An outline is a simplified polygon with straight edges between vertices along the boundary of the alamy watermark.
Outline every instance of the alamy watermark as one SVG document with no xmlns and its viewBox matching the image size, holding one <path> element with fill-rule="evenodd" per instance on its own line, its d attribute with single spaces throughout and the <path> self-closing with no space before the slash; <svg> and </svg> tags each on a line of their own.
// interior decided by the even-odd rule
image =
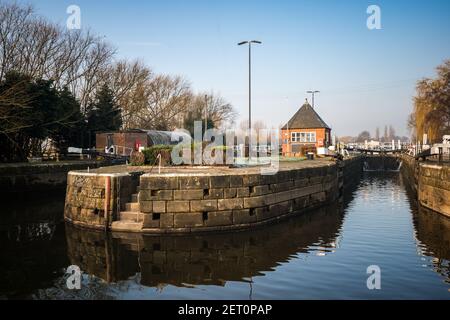
<svg viewBox="0 0 450 320">
<path fill-rule="evenodd" d="M 71 5 L 67 7 L 66 12 L 69 16 L 66 21 L 66 25 L 69 30 L 77 30 L 81 29 L 81 10 L 79 6 L 75 5 Z"/>
<path fill-rule="evenodd" d="M 277 173 L 279 169 L 279 129 L 241 130 L 227 130 L 223 131 L 216 129 L 207 129 L 203 135 L 202 121 L 194 121 L 194 137 L 192 137 L 188 131 L 183 129 L 178 129 L 173 132 L 171 139 L 176 143 L 171 152 L 171 161 L 175 165 L 260 165 L 260 174 L 267 175 L 272 175 Z"/>
<path fill-rule="evenodd" d="M 370 15 L 368 16 L 366 24 L 368 29 L 371 30 L 379 30 L 382 28 L 381 25 L 381 8 L 377 5 L 372 5 L 368 6 L 366 13 Z"/>
<path fill-rule="evenodd" d="M 370 265 L 372 266 L 368 266 L 366 272 L 370 275 L 367 280 L 366 283 L 368 289 L 371 290 L 380 290 L 381 288 L 381 268 L 377 265 Z"/>
<path fill-rule="evenodd" d="M 77 265 L 72 265 L 67 268 L 66 273 L 66 274 L 70 274 L 66 280 L 66 285 L 69 290 L 80 290 L 81 288 L 81 270 Z"/>
</svg>

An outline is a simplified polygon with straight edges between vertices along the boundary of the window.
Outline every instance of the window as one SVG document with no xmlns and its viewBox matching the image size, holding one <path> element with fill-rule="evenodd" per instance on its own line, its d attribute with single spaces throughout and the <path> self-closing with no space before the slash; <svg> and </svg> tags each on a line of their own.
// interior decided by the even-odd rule
<svg viewBox="0 0 450 320">
<path fill-rule="evenodd" d="M 300 133 L 296 132 L 292 132 L 291 135 L 291 141 L 294 142 L 299 142 L 300 140 Z"/>
<path fill-rule="evenodd" d="M 311 143 L 315 143 L 316 141 L 316 133 L 314 132 L 292 132 L 291 135 L 291 141 L 294 142 Z"/>
</svg>

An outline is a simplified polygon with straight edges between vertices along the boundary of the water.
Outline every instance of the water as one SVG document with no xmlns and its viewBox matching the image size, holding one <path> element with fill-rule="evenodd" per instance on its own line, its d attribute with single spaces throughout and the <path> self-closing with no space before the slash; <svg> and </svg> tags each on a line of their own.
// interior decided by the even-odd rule
<svg viewBox="0 0 450 320">
<path fill-rule="evenodd" d="M 120 234 L 110 235 L 78 229 L 62 223 L 63 195 L 19 201 L 2 209 L 3 224 L 0 228 L 0 298 L 69 299 L 450 299 L 450 219 L 418 207 L 397 173 L 366 173 L 358 185 L 346 191 L 344 202 L 314 211 L 277 224 L 251 231 L 211 235 L 172 237 L 161 237 Z M 77 292 L 66 289 L 64 271 L 70 264 L 76 264 L 83 270 L 82 289 Z M 366 270 L 372 264 L 381 268 L 381 290 L 368 290 L 366 283 L 368 276 Z"/>
</svg>

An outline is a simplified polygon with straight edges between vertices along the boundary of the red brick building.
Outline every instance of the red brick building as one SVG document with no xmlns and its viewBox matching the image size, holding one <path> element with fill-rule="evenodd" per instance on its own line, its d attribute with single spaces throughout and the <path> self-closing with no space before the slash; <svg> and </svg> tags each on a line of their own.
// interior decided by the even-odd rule
<svg viewBox="0 0 450 320">
<path fill-rule="evenodd" d="M 301 107 L 281 130 L 282 146 L 282 154 L 286 156 L 301 156 L 308 152 L 317 152 L 317 148 L 330 146 L 331 140 L 331 129 L 317 113 L 306 99 L 305 104 Z"/>
<path fill-rule="evenodd" d="M 131 130 L 112 132 L 102 132 L 96 134 L 96 150 L 103 152 L 108 150 L 108 153 L 112 153 L 124 155 L 129 155 L 134 150 L 138 150 L 139 147 L 149 147 L 155 145 L 173 145 L 184 139 L 191 138 L 187 134 L 180 132 L 158 131 L 154 130 L 132 129 Z"/>
</svg>

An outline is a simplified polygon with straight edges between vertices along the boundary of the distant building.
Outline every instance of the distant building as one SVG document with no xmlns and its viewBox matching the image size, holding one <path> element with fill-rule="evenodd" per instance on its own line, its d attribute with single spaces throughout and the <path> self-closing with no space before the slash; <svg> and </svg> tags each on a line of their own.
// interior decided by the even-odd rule
<svg viewBox="0 0 450 320">
<path fill-rule="evenodd" d="M 148 147 L 156 145 L 174 145 L 185 138 L 187 139 L 191 137 L 189 135 L 181 132 L 164 131 L 137 129 L 132 129 L 130 130 L 111 132 L 102 132 L 96 134 L 96 149 L 103 152 L 125 155 L 129 155 L 134 150 L 139 150 L 140 147 Z"/>
<path fill-rule="evenodd" d="M 306 101 L 303 106 L 295 114 L 281 130 L 282 142 L 282 154 L 288 156 L 298 156 L 303 155 L 307 152 L 312 152 L 316 153 L 318 148 L 327 148 L 331 143 L 331 129 L 317 113 L 310 104 Z"/>
</svg>

